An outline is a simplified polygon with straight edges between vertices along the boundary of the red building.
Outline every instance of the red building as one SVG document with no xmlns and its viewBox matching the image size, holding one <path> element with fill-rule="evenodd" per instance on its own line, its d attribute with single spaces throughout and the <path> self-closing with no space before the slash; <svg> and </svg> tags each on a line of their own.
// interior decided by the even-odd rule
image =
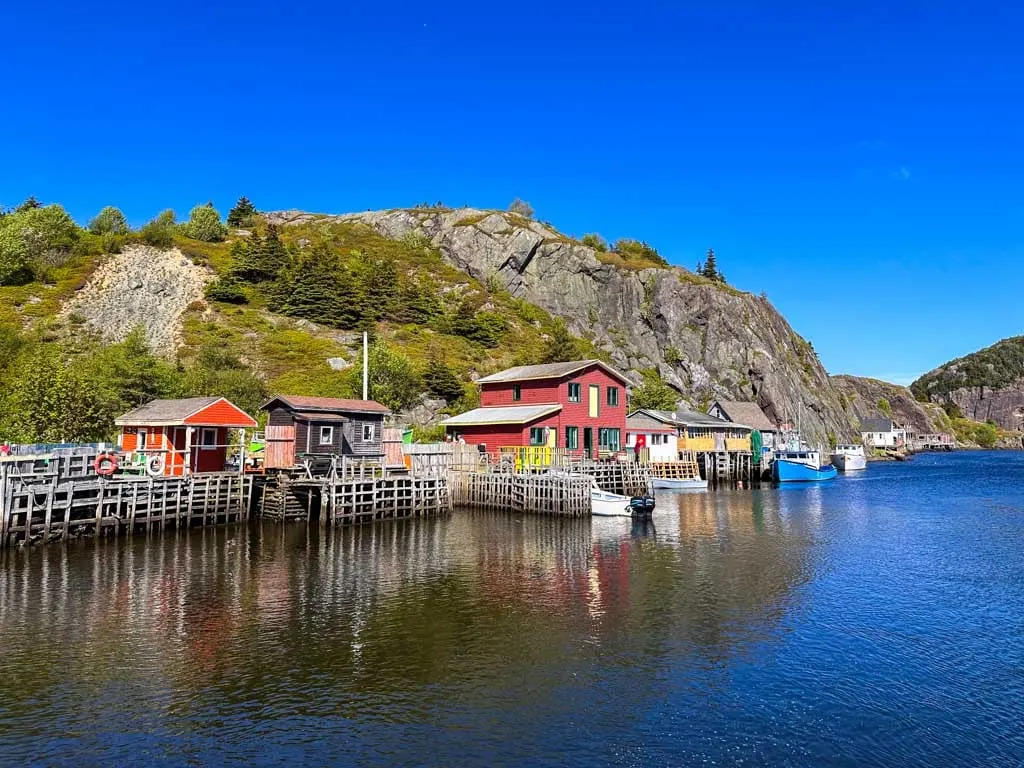
<svg viewBox="0 0 1024 768">
<path fill-rule="evenodd" d="M 443 421 L 449 436 L 462 439 L 469 444 L 482 444 L 492 453 L 503 447 L 540 446 L 556 447 L 594 457 L 615 453 L 624 447 L 627 406 L 627 378 L 599 360 L 584 360 L 575 362 L 517 367 L 479 379 L 481 407 Z"/>
<path fill-rule="evenodd" d="M 255 429 L 257 421 L 223 397 L 197 397 L 177 400 L 154 400 L 123 415 L 115 420 L 115 424 L 121 427 L 120 448 L 132 459 L 139 458 L 150 475 L 179 475 L 223 471 L 225 467 L 230 429 Z"/>
</svg>

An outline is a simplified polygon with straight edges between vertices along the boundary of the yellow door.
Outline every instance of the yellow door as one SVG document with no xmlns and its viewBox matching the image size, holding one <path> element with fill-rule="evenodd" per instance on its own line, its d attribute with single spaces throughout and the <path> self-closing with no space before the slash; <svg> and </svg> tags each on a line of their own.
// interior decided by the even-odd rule
<svg viewBox="0 0 1024 768">
<path fill-rule="evenodd" d="M 599 385 L 589 385 L 589 418 L 597 418 L 599 415 Z"/>
<path fill-rule="evenodd" d="M 552 449 L 557 447 L 557 428 L 552 427 L 547 430 L 547 447 Z"/>
</svg>

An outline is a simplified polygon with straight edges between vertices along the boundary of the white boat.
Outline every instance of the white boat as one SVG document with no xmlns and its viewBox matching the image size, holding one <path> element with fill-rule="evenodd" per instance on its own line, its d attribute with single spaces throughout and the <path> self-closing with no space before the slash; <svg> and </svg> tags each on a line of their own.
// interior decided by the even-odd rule
<svg viewBox="0 0 1024 768">
<path fill-rule="evenodd" d="M 832 464 L 840 471 L 847 472 L 862 470 L 866 469 L 867 462 L 863 446 L 857 445 L 837 445 L 834 450 L 831 457 Z"/>
<path fill-rule="evenodd" d="M 698 477 L 687 479 L 661 478 L 655 477 L 651 479 L 651 488 L 657 490 L 659 489 L 664 490 L 707 489 L 707 480 Z"/>
<path fill-rule="evenodd" d="M 591 489 L 592 515 L 605 517 L 622 516 L 631 517 L 630 504 L 630 497 L 607 492 L 600 489 L 595 486 Z"/>
</svg>

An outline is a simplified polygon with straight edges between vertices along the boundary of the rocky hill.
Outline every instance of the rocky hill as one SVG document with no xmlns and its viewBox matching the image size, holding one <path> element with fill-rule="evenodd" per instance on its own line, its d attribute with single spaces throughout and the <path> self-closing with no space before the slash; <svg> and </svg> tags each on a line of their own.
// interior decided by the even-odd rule
<svg viewBox="0 0 1024 768">
<path fill-rule="evenodd" d="M 765 299 L 683 270 L 631 262 L 611 253 L 598 251 L 562 234 L 547 225 L 509 213 L 468 208 L 455 210 L 411 209 L 328 216 L 289 211 L 266 214 L 267 221 L 280 225 L 310 225 L 316 222 L 359 222 L 396 241 L 430 243 L 448 263 L 488 286 L 496 286 L 565 320 L 570 329 L 608 354 L 613 363 L 636 378 L 653 371 L 684 394 L 699 409 L 718 397 L 757 401 L 769 415 L 781 421 L 794 420 L 801 410 L 804 433 L 814 441 L 853 436 L 855 424 L 813 349 Z"/>
<path fill-rule="evenodd" d="M 1024 422 L 1024 336 L 1005 339 L 977 352 L 951 361 L 925 374 L 911 385 L 911 389 L 919 399 L 947 406 L 955 406 L 965 417 L 979 421 L 993 421 L 1005 430 L 1020 430 Z"/>
<path fill-rule="evenodd" d="M 857 423 L 869 418 L 891 418 L 900 424 L 911 426 L 917 433 L 954 432 L 946 413 L 938 405 L 918 402 L 909 388 L 874 379 L 844 375 L 832 376 L 832 381 L 849 413 Z"/>
</svg>

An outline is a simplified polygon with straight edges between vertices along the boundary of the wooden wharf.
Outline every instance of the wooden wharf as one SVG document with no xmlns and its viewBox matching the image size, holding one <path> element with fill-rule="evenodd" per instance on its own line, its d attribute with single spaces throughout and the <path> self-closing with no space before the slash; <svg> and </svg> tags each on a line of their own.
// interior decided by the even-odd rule
<svg viewBox="0 0 1024 768">
<path fill-rule="evenodd" d="M 234 522 L 248 518 L 253 478 L 234 472 L 211 473 L 184 477 L 121 477 L 78 476 L 67 478 L 56 475 L 25 476 L 4 462 L 0 464 L 0 547 L 58 541 L 85 536 L 117 536 L 157 530 Z"/>
<path fill-rule="evenodd" d="M 453 482 L 452 494 L 455 505 L 476 509 L 573 517 L 590 516 L 592 480 L 589 476 L 575 475 L 565 476 L 527 473 L 488 472 L 459 473 Z"/>
</svg>

